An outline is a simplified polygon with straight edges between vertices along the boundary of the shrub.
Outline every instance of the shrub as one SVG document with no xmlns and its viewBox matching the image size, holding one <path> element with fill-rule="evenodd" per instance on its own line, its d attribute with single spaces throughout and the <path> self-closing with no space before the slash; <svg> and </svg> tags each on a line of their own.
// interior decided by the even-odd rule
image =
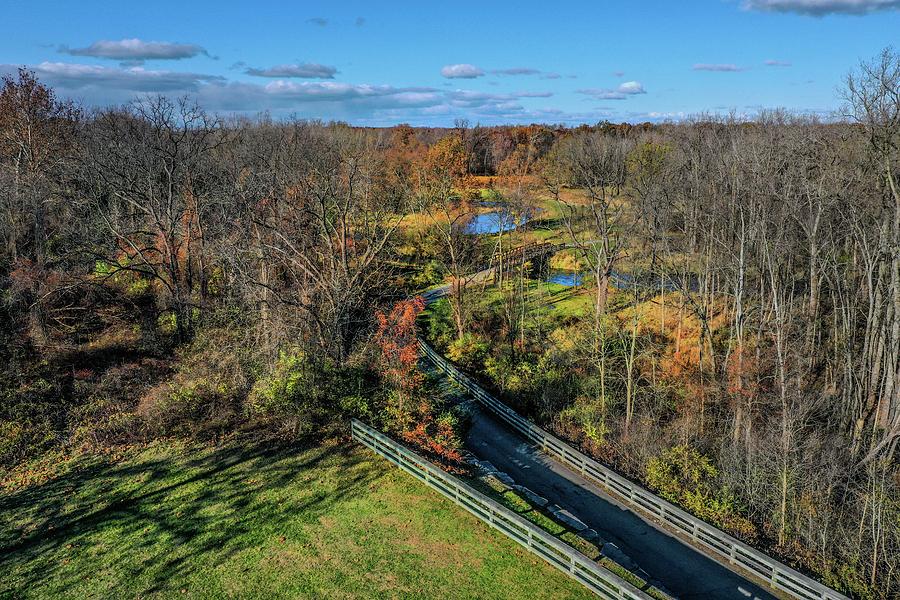
<svg viewBox="0 0 900 600">
<path fill-rule="evenodd" d="M 135 270 L 128 269 L 131 263 L 129 258 L 122 256 L 113 263 L 100 260 L 96 261 L 93 274 L 95 278 L 100 280 L 111 286 L 120 290 L 129 296 L 136 297 L 148 294 L 152 290 L 151 281 Z"/>
<path fill-rule="evenodd" d="M 493 188 L 484 188 L 479 190 L 479 196 L 482 201 L 487 202 L 502 202 L 503 198 L 502 194 L 497 190 Z"/>
<path fill-rule="evenodd" d="M 426 288 L 444 281 L 447 275 L 447 271 L 443 264 L 435 260 L 430 260 L 424 266 L 421 271 L 415 274 L 412 278 L 411 282 L 415 288 Z"/>
<path fill-rule="evenodd" d="M 507 355 L 499 357 L 489 356 L 483 360 L 485 373 L 502 391 L 521 395 L 533 389 L 537 368 L 533 363 L 527 360 L 517 361 Z"/>
<path fill-rule="evenodd" d="M 247 398 L 246 406 L 250 415 L 267 417 L 279 420 L 284 428 L 294 435 L 308 433 L 325 411 L 324 401 L 327 397 L 325 386 L 319 384 L 317 375 L 319 369 L 330 369 L 327 363 L 315 364 L 306 353 L 298 348 L 291 348 L 282 351 L 272 370 L 255 382 Z"/>
<path fill-rule="evenodd" d="M 446 348 L 452 340 L 455 333 L 455 329 L 452 323 L 450 311 L 450 304 L 446 298 L 442 298 L 429 305 L 428 310 L 422 314 L 422 320 L 425 322 L 424 327 L 428 341 L 442 348 Z"/>
<path fill-rule="evenodd" d="M 579 397 L 575 402 L 560 413 L 560 419 L 564 425 L 574 425 L 592 442 L 598 446 L 603 446 L 607 441 L 607 437 L 611 431 L 607 421 L 606 414 L 599 402 L 591 398 Z"/>
<path fill-rule="evenodd" d="M 729 490 L 717 484 L 718 471 L 709 458 L 698 451 L 684 444 L 667 449 L 649 461 L 646 468 L 647 482 L 653 488 L 664 498 L 685 508 L 693 514 L 747 538 L 755 536 L 755 528 L 748 520 L 740 516 L 736 500 Z"/>
<path fill-rule="evenodd" d="M 858 565 L 842 563 L 838 565 L 836 569 L 829 569 L 825 574 L 823 582 L 837 591 L 861 600 L 868 600 L 876 597 L 871 588 L 869 582 Z"/>
<path fill-rule="evenodd" d="M 15 422 L 0 422 L 0 465 L 11 465 L 20 462 L 33 451 L 35 447 L 44 447 L 50 440 L 52 435 L 45 423 L 27 424 Z"/>
<path fill-rule="evenodd" d="M 241 416 L 243 402 L 250 387 L 251 374 L 254 369 L 254 360 L 252 350 L 244 338 L 244 331 L 236 328 L 222 327 L 200 330 L 192 342 L 180 350 L 175 374 L 167 381 L 158 385 L 142 398 L 137 412 L 144 417 L 152 432 L 163 434 L 202 435 L 206 434 L 217 435 L 234 426 Z"/>
<path fill-rule="evenodd" d="M 443 412 L 436 414 L 433 406 L 428 402 L 423 400 L 416 407 L 411 417 L 412 426 L 401 433 L 401 437 L 406 441 L 421 450 L 428 456 L 447 466 L 452 470 L 461 470 L 463 462 L 460 450 L 462 443 L 458 434 L 459 421 L 456 416 L 449 412 Z"/>
<path fill-rule="evenodd" d="M 348 416 L 364 420 L 371 420 L 373 415 L 372 408 L 372 403 L 370 399 L 361 395 L 352 394 L 344 396 L 340 398 L 339 402 L 340 410 Z"/>
<path fill-rule="evenodd" d="M 490 347 L 490 343 L 487 339 L 480 335 L 472 333 L 465 333 L 461 338 L 457 338 L 449 344 L 447 351 L 447 355 L 450 360 L 467 370 L 476 371 L 481 367 Z"/>
</svg>

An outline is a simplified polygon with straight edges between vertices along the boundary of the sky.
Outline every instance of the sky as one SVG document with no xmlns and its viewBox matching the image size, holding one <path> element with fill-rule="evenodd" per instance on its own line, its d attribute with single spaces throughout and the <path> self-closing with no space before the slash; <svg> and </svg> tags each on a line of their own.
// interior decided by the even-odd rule
<svg viewBox="0 0 900 600">
<path fill-rule="evenodd" d="M 900 43 L 900 0 L 701 0 L 537 2 L 466 1 L 250 2 L 191 0 L 149 2 L 0 0 L 6 28 L 0 39 L 0 75 L 26 66 L 60 95 L 91 107 L 121 104 L 146 95 L 194 96 L 205 109 L 222 114 L 267 112 L 275 116 L 341 120 L 361 125 L 383 126 L 397 124 L 447 126 L 462 118 L 473 124 L 633 122 L 677 120 L 704 113 L 730 113 L 750 117 L 762 109 L 783 108 L 827 117 L 840 107 L 841 81 L 862 60 L 870 60 L 888 45 Z"/>
</svg>

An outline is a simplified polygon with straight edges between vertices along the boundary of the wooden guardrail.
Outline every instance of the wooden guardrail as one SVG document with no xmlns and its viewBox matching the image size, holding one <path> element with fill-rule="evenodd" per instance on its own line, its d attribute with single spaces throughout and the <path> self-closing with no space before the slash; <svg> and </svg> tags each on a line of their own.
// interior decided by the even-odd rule
<svg viewBox="0 0 900 600">
<path fill-rule="evenodd" d="M 351 432 L 353 438 L 462 507 L 477 517 L 514 540 L 558 569 L 581 583 L 599 596 L 611 600 L 649 600 L 650 596 L 534 525 L 388 437 L 354 418 L 351 422 Z"/>
<path fill-rule="evenodd" d="M 527 261 L 544 254 L 551 254 L 570 246 L 564 243 L 542 242 L 529 243 L 500 252 L 495 252 L 491 257 L 488 267 L 488 269 L 510 268 L 518 261 Z"/>
<path fill-rule="evenodd" d="M 648 514 L 688 537 L 694 544 L 704 547 L 723 564 L 738 566 L 765 581 L 772 587 L 804 600 L 847 600 L 846 596 L 787 566 L 662 499 L 568 445 L 521 416 L 504 404 L 487 393 L 478 385 L 420 339 L 419 344 L 424 355 L 481 403 L 514 429 L 541 448 L 544 452 L 570 467 L 587 479 L 621 499 L 627 504 Z"/>
</svg>

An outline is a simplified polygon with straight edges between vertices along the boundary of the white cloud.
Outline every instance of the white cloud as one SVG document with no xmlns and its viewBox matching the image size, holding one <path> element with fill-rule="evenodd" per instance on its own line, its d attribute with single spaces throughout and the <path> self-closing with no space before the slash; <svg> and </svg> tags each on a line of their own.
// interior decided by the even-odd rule
<svg viewBox="0 0 900 600">
<path fill-rule="evenodd" d="M 441 75 L 446 78 L 453 79 L 472 79 L 480 77 L 484 75 L 484 71 L 480 68 L 470 64 L 454 64 L 444 66 L 441 70 Z"/>
<path fill-rule="evenodd" d="M 587 95 L 598 100 L 623 100 L 633 95 L 638 95 L 647 93 L 642 84 L 637 81 L 630 81 L 621 83 L 616 89 L 602 88 L 587 88 L 576 90 L 580 94 Z"/>
<path fill-rule="evenodd" d="M 646 113 L 647 118 L 653 120 L 677 120 L 682 119 L 686 116 L 685 112 L 681 111 L 663 112 L 653 111 Z"/>
<path fill-rule="evenodd" d="M 726 72 L 737 72 L 744 71 L 747 69 L 734 64 L 727 64 L 717 63 L 713 64 L 707 63 L 699 63 L 693 65 L 692 69 L 696 71 Z"/>
<path fill-rule="evenodd" d="M 264 69 L 256 68 L 246 68 L 245 74 L 253 76 L 275 78 L 303 78 L 332 79 L 337 72 L 336 67 L 312 63 L 303 63 L 299 64 L 293 64 L 279 65 Z"/>
<path fill-rule="evenodd" d="M 277 79 L 262 83 L 228 80 L 224 77 L 197 73 L 54 62 L 45 62 L 29 67 L 41 81 L 53 87 L 60 96 L 74 97 L 90 107 L 124 103 L 143 94 L 192 95 L 208 110 L 230 113 L 254 113 L 265 110 L 281 116 L 294 114 L 304 118 L 340 119 L 386 123 L 421 120 L 428 123 L 427 115 L 447 115 L 450 124 L 455 117 L 474 118 L 486 123 L 531 122 L 537 110 L 524 105 L 551 97 L 553 93 L 545 91 L 520 91 L 508 93 L 490 93 L 469 90 L 348 83 L 332 81 L 301 81 Z M 19 65 L 0 64 L 0 74 L 14 74 Z"/>
<path fill-rule="evenodd" d="M 223 83 L 225 79 L 219 76 L 161 70 L 147 70 L 139 67 L 123 68 L 56 62 L 43 62 L 31 68 L 42 82 L 67 91 L 81 91 L 91 87 L 100 90 L 135 92 L 195 92 L 203 85 L 214 83 Z M 0 65 L 0 71 L 11 72 L 15 70 L 13 65 Z"/>
<path fill-rule="evenodd" d="M 577 90 L 577 93 L 591 96 L 595 99 L 600 100 L 623 100 L 627 98 L 626 94 L 614 90 L 591 88 Z"/>
<path fill-rule="evenodd" d="M 139 62 L 147 60 L 176 60 L 194 57 L 201 54 L 209 56 L 208 52 L 201 46 L 194 44 L 188 44 L 152 41 L 143 41 L 136 38 L 113 41 L 101 40 L 83 48 L 70 48 L 63 46 L 58 50 L 62 53 L 77 56 L 85 56 L 134 62 Z"/>
<path fill-rule="evenodd" d="M 900 0 L 745 0 L 744 9 L 769 12 L 792 13 L 816 17 L 820 17 L 830 14 L 863 15 L 885 10 L 895 10 L 900 9 Z"/>
<path fill-rule="evenodd" d="M 646 92 L 643 87 L 642 83 L 635 81 L 629 81 L 623 83 L 619 85 L 618 90 L 620 92 L 631 95 L 638 94 L 645 94 Z"/>
<path fill-rule="evenodd" d="M 772 59 L 764 61 L 765 66 L 776 67 L 791 67 L 793 64 L 789 61 L 777 60 Z"/>
</svg>

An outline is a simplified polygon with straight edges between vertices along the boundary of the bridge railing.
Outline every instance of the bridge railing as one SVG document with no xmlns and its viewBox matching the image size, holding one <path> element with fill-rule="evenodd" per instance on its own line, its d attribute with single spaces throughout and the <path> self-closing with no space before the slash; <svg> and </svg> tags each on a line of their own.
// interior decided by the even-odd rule
<svg viewBox="0 0 900 600">
<path fill-rule="evenodd" d="M 520 258 L 523 254 L 527 261 L 537 255 L 553 252 L 566 248 L 568 245 L 564 243 L 544 242 L 538 242 L 534 243 L 530 243 L 500 252 L 495 252 L 490 259 L 495 269 L 500 262 L 504 263 L 511 259 Z"/>
<path fill-rule="evenodd" d="M 462 507 L 492 527 L 500 531 L 553 566 L 581 583 L 599 596 L 611 600 L 647 600 L 651 597 L 610 571 L 602 567 L 525 519 L 499 504 L 390 438 L 353 418 L 351 424 L 351 432 L 353 438 Z"/>
<path fill-rule="evenodd" d="M 694 544 L 705 548 L 722 563 L 738 566 L 765 581 L 772 587 L 804 600 L 848 600 L 845 596 L 742 542 L 713 526 L 673 505 L 573 448 L 529 421 L 489 394 L 421 340 L 418 341 L 423 354 L 477 400 L 510 426 L 548 454 L 631 506 L 655 518 L 689 538 Z"/>
</svg>

